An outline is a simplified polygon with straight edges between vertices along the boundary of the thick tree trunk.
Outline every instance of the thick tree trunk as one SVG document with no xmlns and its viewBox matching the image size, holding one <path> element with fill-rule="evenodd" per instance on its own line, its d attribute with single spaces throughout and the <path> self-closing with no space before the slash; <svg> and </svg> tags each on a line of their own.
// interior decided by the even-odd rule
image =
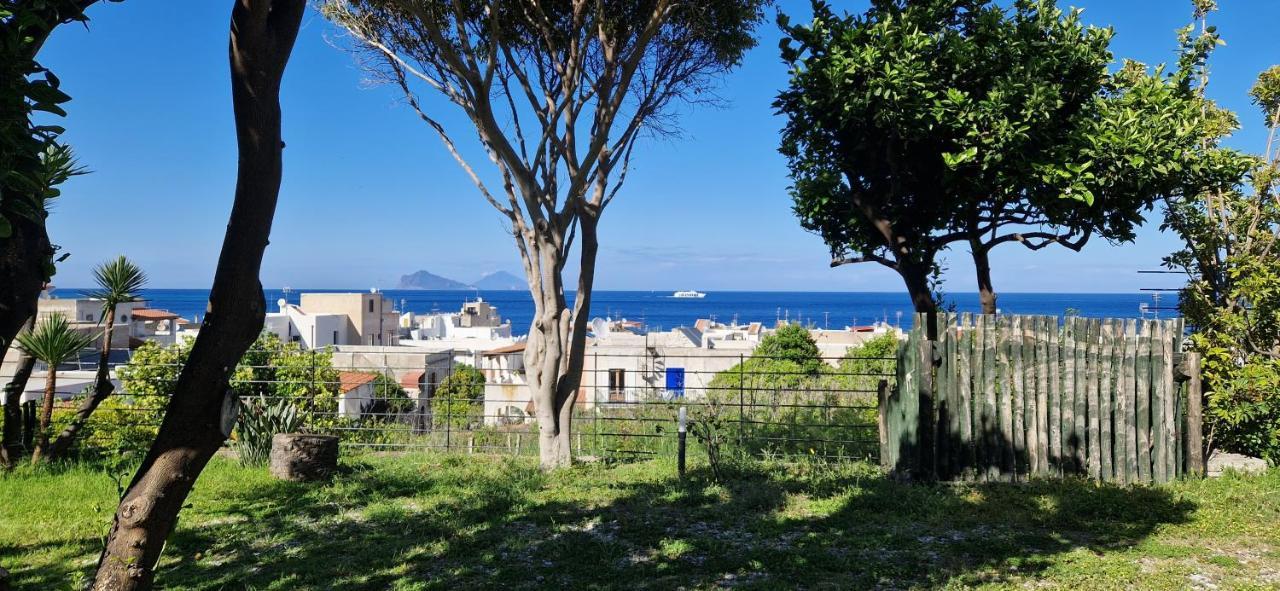
<svg viewBox="0 0 1280 591">
<path fill-rule="evenodd" d="M 533 397 L 539 430 L 540 467 L 544 470 L 552 470 L 572 465 L 572 420 L 584 363 L 586 330 L 588 325 L 598 243 L 594 218 L 580 221 L 580 259 L 578 284 L 572 311 L 567 307 L 558 270 L 549 284 L 542 281 L 530 281 L 535 300 L 535 318 L 526 346 L 526 374 Z M 545 243 L 532 255 L 541 257 L 543 268 L 561 269 L 564 261 L 559 260 L 561 248 Z"/>
<path fill-rule="evenodd" d="M 60 458 L 70 450 L 78 435 L 101 402 L 113 393 L 114 387 L 110 380 L 109 367 L 109 358 L 111 341 L 115 320 L 115 312 L 114 307 L 106 313 L 105 330 L 96 372 L 94 390 L 90 395 L 83 400 L 71 422 L 59 435 L 49 447 L 49 457 L 53 459 Z"/>
<path fill-rule="evenodd" d="M 208 311 L 187 362 L 183 368 L 156 439 L 121 500 L 99 564 L 93 589 L 100 591 L 149 589 L 153 582 L 155 565 L 183 504 L 202 469 L 225 440 L 222 417 L 226 397 L 235 395 L 228 386 L 231 372 L 262 329 L 265 309 L 259 274 L 276 207 L 282 171 L 279 93 L 280 81 L 295 40 L 306 0 L 236 0 L 231 17 L 230 64 L 239 158 L 235 199 L 212 287 Z"/>
<path fill-rule="evenodd" d="M 981 244 L 971 244 L 972 259 L 974 263 L 977 282 L 983 314 L 996 314 L 998 310 L 997 301 L 997 295 L 994 289 L 991 277 L 991 270 L 989 258 L 989 250 Z"/>
<path fill-rule="evenodd" d="M 51 260 L 53 252 L 43 221 L 39 223 L 20 216 L 8 216 L 14 230 L 10 238 L 0 239 L 0 361 L 4 358 L 17 335 L 36 313 L 39 295 L 45 283 L 46 271 L 45 264 Z"/>
<path fill-rule="evenodd" d="M 0 461 L 6 466 L 14 466 L 24 447 L 22 440 L 22 428 L 23 416 L 21 406 L 21 397 L 33 372 L 36 360 L 24 350 L 19 349 L 20 353 L 17 363 L 17 368 L 11 381 L 5 386 L 4 393 L 3 424 L 3 442 L 0 446 Z M 34 329 L 35 316 L 31 316 L 27 324 L 27 330 Z"/>
<path fill-rule="evenodd" d="M 277 478 L 292 481 L 312 481 L 328 479 L 337 471 L 339 452 L 339 440 L 337 436 L 291 433 L 273 434 L 269 460 L 269 473 Z"/>
<path fill-rule="evenodd" d="M 56 366 L 50 365 L 47 371 L 43 401 L 36 439 L 36 443 L 32 455 L 31 461 L 33 465 L 39 462 L 49 442 L 49 431 L 56 394 Z"/>
<path fill-rule="evenodd" d="M 932 268 L 932 264 L 913 264 L 905 263 L 898 266 L 897 271 L 903 279 L 916 313 L 937 313 L 937 303 L 930 285 L 929 279 Z"/>
</svg>

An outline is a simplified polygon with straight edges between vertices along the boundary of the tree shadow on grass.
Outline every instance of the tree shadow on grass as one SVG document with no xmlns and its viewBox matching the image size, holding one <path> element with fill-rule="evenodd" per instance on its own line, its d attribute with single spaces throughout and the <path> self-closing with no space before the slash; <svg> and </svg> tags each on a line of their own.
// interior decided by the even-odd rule
<svg viewBox="0 0 1280 591">
<path fill-rule="evenodd" d="M 970 485 L 906 485 L 884 478 L 871 466 L 855 464 L 745 464 L 730 471 L 726 484 L 716 484 L 702 466 L 679 479 L 671 462 L 581 467 L 544 477 L 527 461 L 433 456 L 348 462 L 349 469 L 327 484 L 301 484 L 261 480 L 198 497 L 198 513 L 181 523 L 165 552 L 156 587 L 167 589 L 423 589 L 506 588 L 812 588 L 927 587 L 1033 575 L 1061 554 L 1082 549 L 1102 553 L 1136 545 L 1164 524 L 1186 522 L 1195 506 L 1160 488 L 1118 488 L 1081 481 Z M 17 588 L 63 588 L 73 565 L 25 573 Z M 97 540 L 83 540 L 85 555 L 97 552 Z"/>
</svg>

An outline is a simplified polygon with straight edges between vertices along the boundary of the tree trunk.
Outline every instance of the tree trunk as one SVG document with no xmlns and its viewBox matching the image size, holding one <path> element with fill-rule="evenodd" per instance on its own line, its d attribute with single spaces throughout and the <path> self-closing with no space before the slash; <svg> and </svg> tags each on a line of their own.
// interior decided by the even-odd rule
<svg viewBox="0 0 1280 591">
<path fill-rule="evenodd" d="M 534 402 L 539 431 L 540 466 L 544 470 L 552 470 L 572 465 L 572 418 L 580 384 L 585 355 L 585 345 L 598 244 L 595 219 L 587 218 L 580 221 L 580 259 L 578 283 L 572 311 L 566 304 L 562 281 L 558 270 L 562 268 L 561 249 L 551 240 L 540 244 L 533 256 L 538 257 L 543 268 L 556 269 L 551 278 L 529 277 L 535 301 L 535 317 L 526 346 L 525 356 L 526 372 Z"/>
<path fill-rule="evenodd" d="M 57 371 L 55 365 L 49 365 L 47 372 L 43 402 L 36 439 L 35 447 L 32 454 L 31 462 L 34 466 L 39 462 L 49 441 L 49 426 L 51 422 L 53 408 L 55 400 Z"/>
<path fill-rule="evenodd" d="M 45 266 L 54 253 L 43 222 L 38 223 L 22 216 L 8 216 L 13 230 L 11 237 L 0 239 L 0 361 L 4 358 L 18 333 L 36 314 L 39 295 L 45 284 L 46 272 Z"/>
<path fill-rule="evenodd" d="M 920 264 L 900 263 L 897 270 L 903 279 L 916 313 L 937 313 L 937 303 L 929 282 L 929 277 L 932 272 L 932 264 Z"/>
<path fill-rule="evenodd" d="M 339 440 L 337 436 L 290 433 L 273 434 L 269 460 L 269 471 L 272 476 L 280 479 L 292 481 L 312 481 L 328 479 L 336 472 L 339 454 Z"/>
<path fill-rule="evenodd" d="M 17 363 L 17 369 L 12 379 L 4 388 L 3 429 L 3 438 L 0 447 L 0 462 L 9 467 L 15 464 L 24 447 L 22 440 L 22 420 L 21 397 L 33 372 L 36 360 L 22 348 Z M 27 330 L 34 329 L 35 316 L 31 316 L 27 324 Z"/>
<path fill-rule="evenodd" d="M 229 55 L 239 158 L 235 197 L 211 291 L 208 311 L 188 359 L 181 372 L 158 435 L 121 500 L 97 568 L 93 590 L 104 591 L 150 589 L 157 560 L 197 476 L 228 435 L 222 431 L 222 411 L 226 397 L 235 395 L 228 385 L 231 372 L 262 329 L 266 305 L 258 276 L 276 208 L 282 171 L 281 119 L 279 101 L 280 81 L 299 28 L 306 0 L 236 0 L 232 11 Z"/>
<path fill-rule="evenodd" d="M 988 248 L 979 243 L 971 244 L 972 258 L 974 262 L 977 282 L 983 314 L 996 314 L 998 310 L 997 303 L 997 296 L 992 283 Z"/>
<path fill-rule="evenodd" d="M 49 457 L 53 459 L 60 458 L 70 450 L 78 435 L 101 402 L 113 393 L 114 387 L 110 380 L 109 367 L 109 359 L 111 339 L 115 321 L 115 310 L 114 306 L 106 313 L 105 330 L 96 372 L 94 391 L 83 400 L 71 422 L 59 435 L 49 448 Z"/>
</svg>

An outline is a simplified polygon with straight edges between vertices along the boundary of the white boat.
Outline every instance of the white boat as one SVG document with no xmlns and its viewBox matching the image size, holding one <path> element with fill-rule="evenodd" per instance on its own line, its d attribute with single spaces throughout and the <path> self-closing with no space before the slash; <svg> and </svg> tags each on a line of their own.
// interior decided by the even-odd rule
<svg viewBox="0 0 1280 591">
<path fill-rule="evenodd" d="M 706 293 L 690 290 L 675 291 L 671 297 L 676 298 L 691 298 L 695 299 L 700 298 L 706 298 Z"/>
</svg>

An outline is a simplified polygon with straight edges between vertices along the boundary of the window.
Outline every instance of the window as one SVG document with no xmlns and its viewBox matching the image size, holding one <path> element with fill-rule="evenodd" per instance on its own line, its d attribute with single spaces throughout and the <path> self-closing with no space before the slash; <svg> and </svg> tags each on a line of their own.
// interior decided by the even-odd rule
<svg viewBox="0 0 1280 591">
<path fill-rule="evenodd" d="M 91 313 L 86 313 L 85 316 L 85 320 L 88 321 L 92 322 L 93 320 L 93 314 Z"/>
<path fill-rule="evenodd" d="M 609 402 L 623 402 L 626 400 L 625 389 L 625 369 L 617 368 L 609 369 L 608 390 Z"/>
<path fill-rule="evenodd" d="M 120 316 L 120 321 L 123 322 L 128 322 L 128 318 L 129 318 L 127 314 L 125 314 Z"/>
<path fill-rule="evenodd" d="M 374 310 L 374 301 L 375 300 L 371 299 L 368 302 L 368 312 L 373 314 Z"/>
<path fill-rule="evenodd" d="M 338 343 L 338 331 L 334 330 L 336 331 L 333 331 L 332 343 L 330 344 L 337 345 Z"/>
</svg>

